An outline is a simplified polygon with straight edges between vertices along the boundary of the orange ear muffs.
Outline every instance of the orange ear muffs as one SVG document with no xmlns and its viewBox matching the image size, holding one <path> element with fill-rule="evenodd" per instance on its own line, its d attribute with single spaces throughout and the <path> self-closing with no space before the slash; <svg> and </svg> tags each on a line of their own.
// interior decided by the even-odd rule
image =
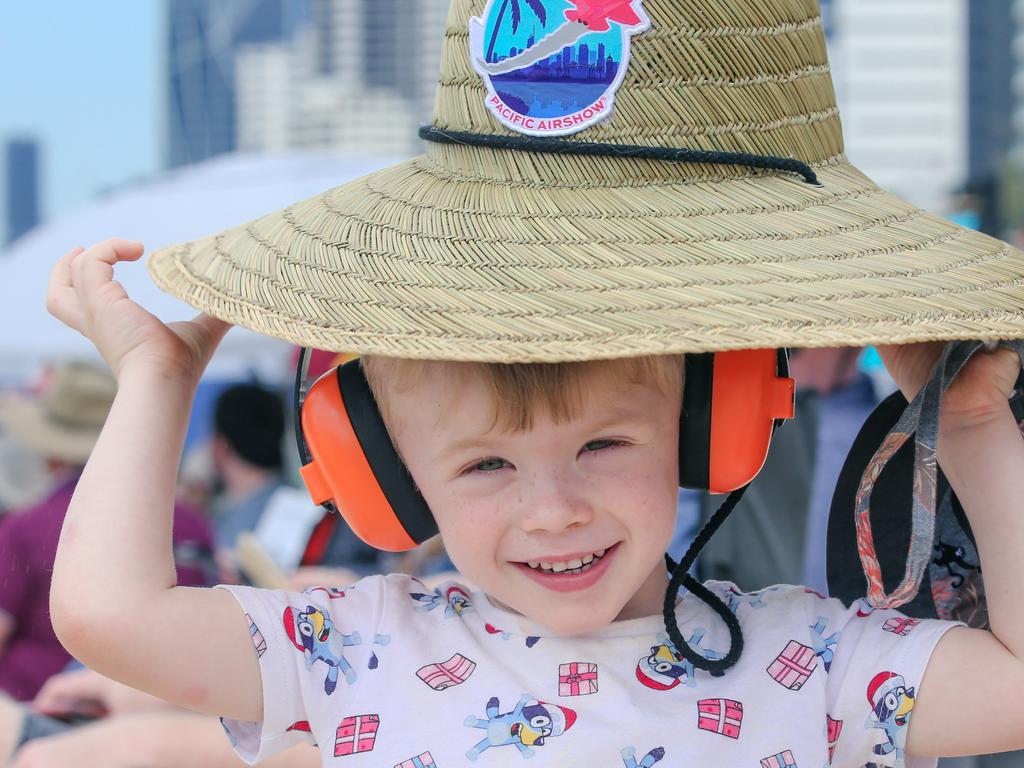
<svg viewBox="0 0 1024 768">
<path fill-rule="evenodd" d="M 358 359 L 353 360 L 325 374 L 309 389 L 297 415 L 297 436 L 304 465 L 300 470 L 314 502 L 340 513 L 354 532 L 365 542 L 381 550 L 397 552 L 412 549 L 438 532 L 433 516 L 393 446 Z"/>
<path fill-rule="evenodd" d="M 295 402 L 296 437 L 304 466 L 300 470 L 314 502 L 341 513 L 353 531 L 367 544 L 386 551 L 408 551 L 437 533 L 435 519 L 393 446 L 357 358 L 322 376 L 301 400 L 305 361 L 302 355 L 296 377 Z M 788 378 L 788 359 L 785 350 L 757 350 L 687 355 L 683 407 L 680 423 L 680 485 L 722 494 L 747 485 L 757 474 L 765 462 L 773 430 L 785 419 L 794 417 L 794 381 Z"/>
<path fill-rule="evenodd" d="M 685 380 L 680 428 L 680 486 L 715 493 L 727 493 L 747 485 L 763 467 L 774 430 L 783 420 L 793 418 L 795 385 L 788 375 L 788 356 L 786 351 L 769 349 L 686 355 Z"/>
</svg>

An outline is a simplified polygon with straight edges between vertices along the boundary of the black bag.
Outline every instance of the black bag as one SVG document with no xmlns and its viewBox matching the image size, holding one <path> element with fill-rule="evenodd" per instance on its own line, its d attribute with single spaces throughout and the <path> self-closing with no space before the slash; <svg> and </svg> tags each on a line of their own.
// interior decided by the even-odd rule
<svg viewBox="0 0 1024 768">
<path fill-rule="evenodd" d="M 972 627 L 989 628 L 981 566 L 973 535 L 964 510 L 940 468 L 937 477 L 935 531 L 932 555 L 916 596 L 898 609 L 914 618 L 937 618 L 962 621 Z M 832 501 L 828 526 L 826 571 L 829 593 L 848 605 L 866 595 L 868 585 L 858 552 L 855 525 L 855 499 L 861 479 L 876 452 L 908 406 L 906 399 L 898 391 L 881 403 L 866 421 L 852 447 L 841 472 Z M 881 470 L 870 498 L 870 520 L 885 590 L 890 593 L 902 579 L 911 535 L 911 513 L 914 459 L 914 442 L 908 440 Z M 1010 401 L 1012 411 L 1024 434 L 1024 376 L 1022 372 Z"/>
</svg>

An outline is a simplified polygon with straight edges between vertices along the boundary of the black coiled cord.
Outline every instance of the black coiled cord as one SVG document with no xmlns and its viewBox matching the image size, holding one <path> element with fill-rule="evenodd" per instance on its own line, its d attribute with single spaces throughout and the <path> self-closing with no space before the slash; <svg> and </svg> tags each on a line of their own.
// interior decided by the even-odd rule
<svg viewBox="0 0 1024 768">
<path fill-rule="evenodd" d="M 716 677 L 721 676 L 739 660 L 744 644 L 742 632 L 738 619 L 720 598 L 692 576 L 689 572 L 703 548 L 728 517 L 743 496 L 749 485 L 732 492 L 726 500 L 702 528 L 680 562 L 676 563 L 666 553 L 666 564 L 671 575 L 664 602 L 663 613 L 666 631 L 672 644 L 678 653 L 697 669 L 701 669 Z M 705 603 L 720 616 L 727 626 L 730 637 L 730 647 L 728 653 L 720 660 L 708 659 L 687 644 L 680 631 L 676 619 L 676 600 L 680 587 L 684 587 L 698 599 Z"/>
</svg>

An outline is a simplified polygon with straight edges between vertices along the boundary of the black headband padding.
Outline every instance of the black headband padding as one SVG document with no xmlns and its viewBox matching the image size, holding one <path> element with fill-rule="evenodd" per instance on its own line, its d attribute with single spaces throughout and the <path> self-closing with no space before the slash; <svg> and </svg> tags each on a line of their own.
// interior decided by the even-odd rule
<svg viewBox="0 0 1024 768">
<path fill-rule="evenodd" d="M 354 431 L 369 465 L 395 515 L 413 540 L 420 544 L 438 533 L 437 525 L 429 508 L 393 445 L 358 358 L 338 368 L 338 385 Z"/>
<path fill-rule="evenodd" d="M 710 484 L 710 454 L 714 353 L 700 354 L 686 354 L 685 359 L 685 375 L 683 393 L 682 413 L 680 421 L 680 487 L 706 490 Z"/>
</svg>

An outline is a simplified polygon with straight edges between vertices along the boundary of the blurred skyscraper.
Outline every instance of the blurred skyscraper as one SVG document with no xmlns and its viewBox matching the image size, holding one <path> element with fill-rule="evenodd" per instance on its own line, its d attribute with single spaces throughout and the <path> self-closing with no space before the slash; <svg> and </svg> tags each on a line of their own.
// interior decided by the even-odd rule
<svg viewBox="0 0 1024 768">
<path fill-rule="evenodd" d="M 306 3 L 294 0 L 168 0 L 168 57 L 167 164 L 172 167 L 199 161 L 236 148 L 236 56 L 241 45 L 283 40 L 305 11 Z"/>
<path fill-rule="evenodd" d="M 1017 0 L 977 0 L 969 4 L 969 58 L 968 123 L 969 129 L 968 176 L 965 188 L 973 201 L 980 228 L 992 234 L 1000 234 L 1003 228 L 999 195 L 999 177 L 1014 140 L 1014 113 L 1017 106 L 1013 86 L 1016 63 L 1013 50 L 1017 30 L 1015 20 L 1014 6 Z"/>
<path fill-rule="evenodd" d="M 37 141 L 32 139 L 16 139 L 8 142 L 6 147 L 5 178 L 5 198 L 6 202 L 5 231 L 5 243 L 9 244 L 39 224 L 39 146 Z"/>
<path fill-rule="evenodd" d="M 439 70 L 441 39 L 450 0 L 311 0 L 309 22 L 299 27 L 288 41 L 243 46 L 237 60 L 238 147 L 247 151 L 265 151 L 292 148 L 309 148 L 403 156 L 417 150 L 416 126 L 429 119 Z"/>
</svg>

